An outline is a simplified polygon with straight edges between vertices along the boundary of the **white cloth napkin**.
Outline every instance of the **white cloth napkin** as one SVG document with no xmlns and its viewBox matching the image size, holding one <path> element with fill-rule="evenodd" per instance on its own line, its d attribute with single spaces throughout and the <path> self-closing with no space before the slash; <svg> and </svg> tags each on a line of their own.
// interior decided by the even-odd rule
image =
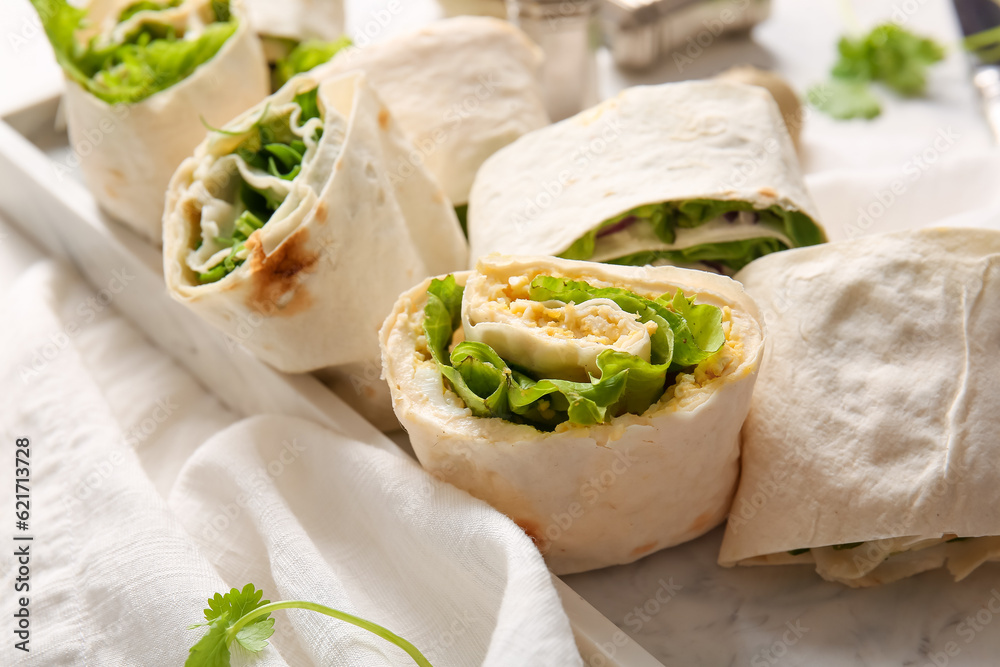
<svg viewBox="0 0 1000 667">
<path fill-rule="evenodd" d="M 414 643 L 435 666 L 581 665 L 568 622 L 539 553 L 518 527 L 483 503 L 425 473 L 408 457 L 354 441 L 306 421 L 271 414 L 241 421 L 85 287 L 76 273 L 49 260 L 31 267 L 10 290 L 0 320 L 0 435 L 11 466 L 15 437 L 31 438 L 31 654 L 12 650 L 10 638 L 15 570 L 9 540 L 2 549 L 2 631 L 1 664 L 134 666 L 182 664 L 205 629 L 193 629 L 210 595 L 253 582 L 272 600 L 308 599 L 373 620 Z M 413 665 L 403 651 L 353 626 L 311 612 L 278 611 L 272 645 L 253 661 L 236 651 L 234 665 Z M 13 508 L 12 470 L 0 488 L 0 507 Z"/>
</svg>

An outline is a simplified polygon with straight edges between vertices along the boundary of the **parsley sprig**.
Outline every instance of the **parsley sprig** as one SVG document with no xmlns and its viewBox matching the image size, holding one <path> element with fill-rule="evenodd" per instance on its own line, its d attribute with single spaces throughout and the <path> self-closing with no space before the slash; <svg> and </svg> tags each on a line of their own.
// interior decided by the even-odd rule
<svg viewBox="0 0 1000 667">
<path fill-rule="evenodd" d="M 296 608 L 314 611 L 360 627 L 394 644 L 404 650 L 419 667 L 432 667 L 430 662 L 409 642 L 383 627 L 369 621 L 317 603 L 299 600 L 275 602 L 263 599 L 263 592 L 249 582 L 242 590 L 234 588 L 224 594 L 217 593 L 208 600 L 208 607 L 204 612 L 206 622 L 189 626 L 193 628 L 208 626 L 209 630 L 190 650 L 184 667 L 230 667 L 230 647 L 234 641 L 252 653 L 260 652 L 269 645 L 267 641 L 273 633 L 274 619 L 270 617 L 271 612 L 282 609 Z"/>
<path fill-rule="evenodd" d="M 837 119 L 873 118 L 881 114 L 881 105 L 870 84 L 880 82 L 897 93 L 906 97 L 921 96 L 926 90 L 926 69 L 944 58 L 944 48 L 934 40 L 916 35 L 893 23 L 876 26 L 869 34 L 856 38 L 842 37 L 838 43 L 839 59 L 832 69 L 830 81 L 813 87 L 807 93 L 808 100 L 813 106 Z"/>
</svg>

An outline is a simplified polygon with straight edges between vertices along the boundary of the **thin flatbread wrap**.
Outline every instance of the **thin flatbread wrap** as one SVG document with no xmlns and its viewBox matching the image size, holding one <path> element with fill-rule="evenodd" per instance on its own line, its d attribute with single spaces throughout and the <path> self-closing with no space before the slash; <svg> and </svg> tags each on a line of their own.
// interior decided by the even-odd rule
<svg viewBox="0 0 1000 667">
<path fill-rule="evenodd" d="M 313 40 L 332 41 L 341 37 L 344 33 L 345 21 L 343 0 L 245 0 L 251 25 L 263 41 L 269 61 L 277 60 L 300 42 Z"/>
<path fill-rule="evenodd" d="M 960 580 L 985 561 L 1000 559 L 1000 482 L 997 464 L 1000 441 L 1000 232 L 983 230 L 929 229 L 874 236 L 770 256 L 753 263 L 738 275 L 765 315 L 770 341 L 744 432 L 742 476 L 718 559 L 722 565 L 809 563 L 824 578 L 857 587 L 886 583 L 945 565 Z"/>
<path fill-rule="evenodd" d="M 170 294 L 272 366 L 290 373 L 378 361 L 377 329 L 401 291 L 424 277 L 464 265 L 465 243 L 450 203 L 425 169 L 416 169 L 407 179 L 391 180 L 385 168 L 411 149 L 384 104 L 361 72 L 321 81 L 308 74 L 295 77 L 279 91 L 208 137 L 179 168 L 171 183 L 164 223 L 164 272 Z"/>
<path fill-rule="evenodd" d="M 72 152 L 68 167 L 78 164 L 89 189 L 103 210 L 147 239 L 159 245 L 165 193 L 173 172 L 206 135 L 206 125 L 220 126 L 268 95 L 268 71 L 260 45 L 239 1 L 187 0 L 181 3 L 164 3 L 162 9 L 135 9 L 143 4 L 110 1 L 93 3 L 86 14 L 88 25 L 83 25 L 84 12 L 66 4 L 64 0 L 34 0 L 57 56 L 66 74 L 65 115 Z M 88 50 L 77 44 L 80 39 L 97 39 Z"/>
<path fill-rule="evenodd" d="M 515 520 L 533 539 L 555 573 L 571 573 L 632 561 L 657 550 L 697 537 L 718 524 L 727 513 L 738 475 L 739 429 L 746 415 L 765 339 L 755 306 L 737 283 L 723 276 L 671 267 L 622 267 L 544 257 L 492 256 L 480 260 L 475 270 L 423 282 L 401 295 L 380 333 L 384 376 L 388 382 L 395 410 L 422 465 L 432 473 L 486 501 Z M 673 348 L 664 352 L 665 339 L 671 338 Z"/>
<path fill-rule="evenodd" d="M 472 260 L 494 252 L 509 254 L 549 254 L 568 258 L 636 265 L 666 263 L 732 274 L 754 258 L 785 248 L 817 244 L 826 239 L 800 173 L 794 147 L 772 95 L 757 86 L 717 81 L 697 81 L 631 88 L 575 116 L 524 136 L 487 159 L 477 175 L 470 198 L 468 226 Z"/>
<path fill-rule="evenodd" d="M 466 205 L 475 174 L 488 157 L 517 138 L 549 123 L 540 86 L 541 51 L 524 33 L 506 21 L 485 17 L 460 17 L 438 21 L 374 44 L 337 54 L 328 64 L 314 71 L 319 76 L 330 76 L 357 69 L 363 70 L 389 106 L 416 150 L 393 168 L 402 177 L 417 164 L 423 164 L 435 176 L 454 205 Z"/>
</svg>

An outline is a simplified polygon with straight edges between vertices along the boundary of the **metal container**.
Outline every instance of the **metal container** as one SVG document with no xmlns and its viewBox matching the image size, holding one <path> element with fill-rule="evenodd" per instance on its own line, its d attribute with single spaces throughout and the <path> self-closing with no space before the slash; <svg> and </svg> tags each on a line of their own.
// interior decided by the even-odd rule
<svg viewBox="0 0 1000 667">
<path fill-rule="evenodd" d="M 647 68 L 671 55 L 676 59 L 694 58 L 689 52 L 697 54 L 724 34 L 747 31 L 770 14 L 770 0 L 601 0 L 600 17 L 606 41 L 616 64 L 624 68 L 637 69 Z"/>
<path fill-rule="evenodd" d="M 507 0 L 509 19 L 516 24 L 541 47 L 546 57 L 541 77 L 547 110 L 553 121 L 560 120 L 598 102 L 596 79 L 596 49 L 599 43 L 599 30 L 596 24 L 597 0 Z"/>
</svg>

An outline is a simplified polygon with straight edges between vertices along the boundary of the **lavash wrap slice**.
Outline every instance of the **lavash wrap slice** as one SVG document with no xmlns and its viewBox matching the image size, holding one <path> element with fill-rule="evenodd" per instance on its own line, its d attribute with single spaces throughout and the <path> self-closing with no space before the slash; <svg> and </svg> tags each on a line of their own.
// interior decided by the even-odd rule
<svg viewBox="0 0 1000 667">
<path fill-rule="evenodd" d="M 428 173 L 419 167 L 407 179 L 392 179 L 385 168 L 412 150 L 387 109 L 361 72 L 320 81 L 308 74 L 293 77 L 283 88 L 207 138 L 181 166 L 171 182 L 164 225 L 164 272 L 169 293 L 267 363 L 285 372 L 305 372 L 327 367 L 378 363 L 377 330 L 398 293 L 424 276 L 458 268 L 466 261 L 466 246 L 450 203 Z M 295 96 L 313 90 L 321 113 L 322 136 L 307 148 L 297 176 L 288 182 L 254 172 L 254 181 L 289 189 L 281 205 L 263 227 L 253 232 L 245 242 L 246 259 L 220 280 L 201 285 L 191 263 L 212 236 L 202 233 L 203 220 L 216 219 L 235 198 L 233 190 L 246 181 L 247 165 L 231 153 L 264 116 L 300 118 Z M 375 386 L 365 385 L 363 391 L 374 395 Z M 314 133 L 315 117 L 304 134 Z"/>
<path fill-rule="evenodd" d="M 175 170 L 205 137 L 205 125 L 220 126 L 266 97 L 269 91 L 269 76 L 259 40 L 247 20 L 241 0 L 231 0 L 230 11 L 239 25 L 214 56 L 199 66 L 185 79 L 135 103 L 110 104 L 89 92 L 71 78 L 66 78 L 64 105 L 70 144 L 87 186 L 101 207 L 116 219 L 158 246 L 161 242 L 165 192 Z M 179 29 L 198 30 L 212 9 L 211 0 L 187 0 L 180 5 L 157 13 Z M 115 30 L 115 18 L 129 2 L 95 2 L 87 13 L 93 29 Z M 134 23 L 142 18 L 136 14 L 130 20 Z"/>
<path fill-rule="evenodd" d="M 773 97 L 761 87 L 718 81 L 694 81 L 630 88 L 592 108 L 524 136 L 488 159 L 476 177 L 469 202 L 469 240 L 473 259 L 495 252 L 506 254 L 548 254 L 595 261 L 642 264 L 655 262 L 653 257 L 623 260 L 641 253 L 680 251 L 711 244 L 769 238 L 790 247 L 825 241 L 813 203 L 803 183 L 794 147 Z M 694 227 L 678 226 L 673 242 L 664 242 L 646 220 L 613 222 L 642 207 L 689 202 L 740 202 L 747 210 L 732 220 L 713 217 Z M 764 224 L 766 212 L 795 216 L 794 225 Z M 590 254 L 578 252 L 580 242 L 598 236 Z M 703 252 L 687 260 L 670 260 L 674 265 L 697 265 Z"/>
<path fill-rule="evenodd" d="M 945 566 L 958 581 L 986 561 L 1000 560 L 1000 475 L 996 463 L 1000 448 L 1000 243 L 1000 231 L 940 228 L 873 236 L 770 256 L 754 262 L 737 276 L 764 311 L 770 342 L 744 433 L 742 476 L 719 556 L 723 566 L 807 563 L 826 579 L 856 587 L 873 586 Z"/>
<path fill-rule="evenodd" d="M 298 43 L 311 40 L 334 41 L 344 34 L 345 21 L 343 0 L 282 0 L 278 2 L 274 0 L 246 0 L 246 6 L 251 25 L 263 41 L 269 61 L 273 61 L 285 54 Z"/>
<path fill-rule="evenodd" d="M 622 414 L 601 425 L 581 426 L 566 422 L 550 432 L 499 418 L 476 417 L 446 384 L 427 351 L 422 326 L 430 279 L 403 293 L 380 331 L 384 378 L 388 381 L 396 413 L 423 468 L 484 500 L 512 518 L 533 538 L 554 573 L 564 574 L 631 562 L 649 553 L 697 537 L 717 525 L 727 514 L 739 472 L 740 428 L 748 410 L 764 344 L 764 332 L 754 303 L 733 280 L 717 275 L 671 267 L 622 267 L 544 257 L 508 257 L 496 255 L 479 260 L 476 270 L 453 274 L 461 286 L 483 278 L 522 285 L 524 276 L 549 275 L 620 287 L 650 297 L 679 289 L 701 302 L 727 309 L 729 328 L 726 345 L 689 374 L 681 374 L 660 400 L 642 414 Z M 480 303 L 469 287 L 463 297 L 463 316 L 467 332 L 470 312 Z"/>
<path fill-rule="evenodd" d="M 413 153 L 393 168 L 402 178 L 417 164 L 423 164 L 436 178 L 455 205 L 467 204 L 475 173 L 489 156 L 523 135 L 549 123 L 540 84 L 541 50 L 522 31 L 505 21 L 484 17 L 460 17 L 440 20 L 380 42 L 343 52 L 316 70 L 326 77 L 360 68 L 384 98 L 414 147 Z"/>
</svg>

